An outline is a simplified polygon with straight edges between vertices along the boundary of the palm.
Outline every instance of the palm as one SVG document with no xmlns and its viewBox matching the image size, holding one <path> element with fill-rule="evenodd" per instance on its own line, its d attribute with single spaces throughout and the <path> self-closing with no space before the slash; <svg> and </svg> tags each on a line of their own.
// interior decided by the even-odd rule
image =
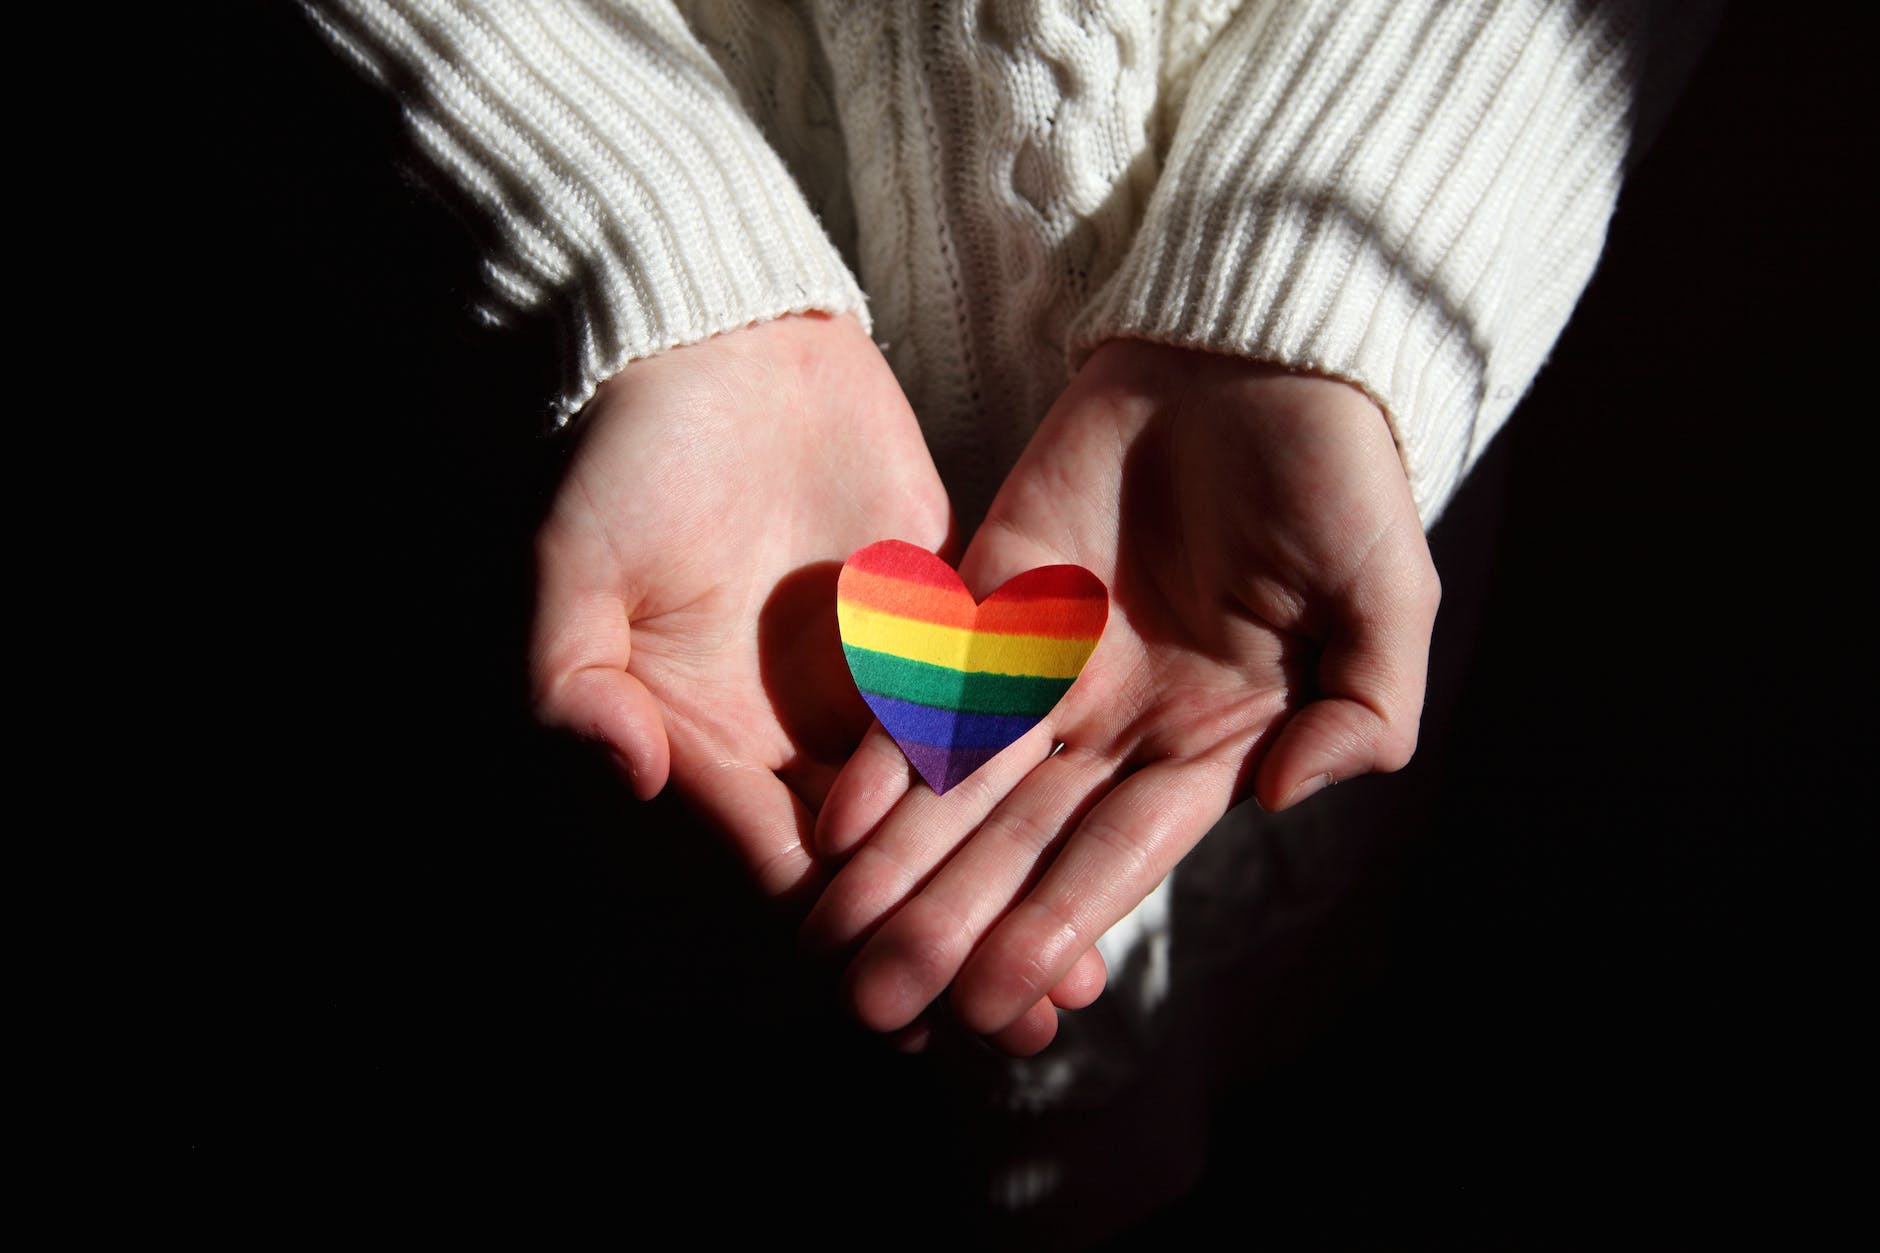
<svg viewBox="0 0 1880 1253">
<path fill-rule="evenodd" d="M 1094 359 L 1045 420 L 967 552 L 961 574 L 980 595 L 1033 565 L 1069 561 L 1089 567 L 1111 586 L 1113 616 L 1084 675 L 1046 725 L 946 798 L 915 789 L 900 798 L 819 905 L 811 927 L 832 941 L 859 935 L 891 913 L 856 961 L 852 991 L 864 1020 L 892 1029 L 954 981 L 954 1005 L 967 1023 L 1023 1051 L 1050 1038 L 1045 995 L 1073 972 L 1092 942 L 1150 890 L 1233 803 L 1254 791 L 1271 808 L 1283 807 L 1322 776 L 1400 767 L 1412 747 L 1436 583 L 1409 494 L 1382 416 L 1355 390 L 1222 357 L 1113 343 Z M 824 840 L 840 845 L 854 828 L 877 819 L 845 794 L 881 789 L 846 783 L 825 817 Z"/>
<path fill-rule="evenodd" d="M 834 619 L 834 574 L 848 552 L 888 535 L 935 548 L 946 538 L 946 500 L 907 405 L 879 353 L 852 321 L 799 316 L 757 326 L 632 365 L 602 390 L 585 421 L 582 441 L 540 538 L 541 591 L 533 668 L 545 717 L 612 744 L 642 795 L 656 793 L 667 776 L 729 834 L 767 892 L 786 894 L 813 873 L 807 842 L 815 807 L 868 723 L 847 679 Z"/>
</svg>

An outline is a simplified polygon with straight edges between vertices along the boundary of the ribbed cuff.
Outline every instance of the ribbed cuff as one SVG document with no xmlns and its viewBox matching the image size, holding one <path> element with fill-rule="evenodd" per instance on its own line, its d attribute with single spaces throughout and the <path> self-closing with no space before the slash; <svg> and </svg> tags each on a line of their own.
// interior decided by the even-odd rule
<svg viewBox="0 0 1880 1253">
<path fill-rule="evenodd" d="M 494 244 L 486 263 L 491 295 L 483 312 L 499 322 L 511 311 L 549 309 L 565 323 L 572 350 L 558 412 L 563 418 L 583 406 L 598 385 L 631 360 L 792 312 L 852 313 L 868 325 L 864 296 L 783 166 L 743 110 L 720 71 L 667 5 L 522 4 L 505 0 L 475 5 L 433 0 L 333 0 L 310 12 L 335 43 L 399 97 L 420 144 L 446 177 L 494 226 Z"/>
<path fill-rule="evenodd" d="M 1240 355 L 1333 375 L 1361 386 L 1386 409 L 1421 516 L 1430 525 L 1541 365 L 1597 262 L 1627 151 L 1634 5 L 1568 6 L 1531 1 L 1490 6 L 1253 3 L 1237 17 L 1196 77 L 1145 221 L 1126 260 L 1071 332 L 1078 360 L 1109 337 L 1134 337 Z"/>
</svg>

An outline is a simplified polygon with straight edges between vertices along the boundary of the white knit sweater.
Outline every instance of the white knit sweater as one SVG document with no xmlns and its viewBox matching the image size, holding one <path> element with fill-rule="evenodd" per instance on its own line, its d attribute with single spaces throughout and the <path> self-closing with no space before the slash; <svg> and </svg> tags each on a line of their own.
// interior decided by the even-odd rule
<svg viewBox="0 0 1880 1253">
<path fill-rule="evenodd" d="M 1595 266 L 1627 153 L 1647 25 L 1641 3 L 1168 0 L 681 2 L 642 0 L 328 0 L 313 11 L 332 39 L 399 95 L 421 143 L 451 181 L 497 224 L 489 314 L 547 305 L 565 319 L 573 353 L 560 412 L 571 413 L 627 361 L 790 311 L 869 312 L 968 527 L 1079 360 L 1108 337 L 1131 336 L 1245 355 L 1357 382 L 1390 414 L 1422 517 L 1431 523 L 1535 375 Z"/>
</svg>

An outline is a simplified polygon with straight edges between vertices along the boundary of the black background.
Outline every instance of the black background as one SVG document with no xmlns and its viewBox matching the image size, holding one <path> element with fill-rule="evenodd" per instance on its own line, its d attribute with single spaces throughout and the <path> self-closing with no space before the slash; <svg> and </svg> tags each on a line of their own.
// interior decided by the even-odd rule
<svg viewBox="0 0 1880 1253">
<path fill-rule="evenodd" d="M 473 1230 L 534 1164 L 555 1163 L 562 1212 L 598 1207 L 629 1228 L 656 1214 L 701 1235 L 938 1242 L 979 1224 L 972 1182 L 1008 1132 L 960 1098 L 944 1067 L 890 1055 L 843 1021 L 826 971 L 806 969 L 711 838 L 668 798 L 637 807 L 586 750 L 531 728 L 521 686 L 533 530 L 564 450 L 543 432 L 556 346 L 545 327 L 484 330 L 468 316 L 478 277 L 472 231 L 421 187 L 391 105 L 353 77 L 293 10 L 278 6 L 229 25 L 210 134 L 219 151 L 197 205 L 212 262 L 191 339 L 226 370 L 198 396 L 203 446 L 178 506 L 200 513 L 217 601 L 198 695 L 222 728 L 214 753 L 181 752 L 174 772 L 213 816 L 175 914 L 189 940 L 178 1141 L 309 1182 L 307 1222 L 379 1213 Z M 1871 132 L 1861 51 L 1849 33 L 1797 26 L 1771 5 L 1737 5 L 1623 196 L 1604 262 L 1549 366 L 1433 538 L 1441 563 L 1492 525 L 1490 569 L 1443 564 L 1448 597 L 1480 618 L 1435 677 L 1456 718 L 1404 777 L 1437 797 L 1435 817 L 1359 878 L 1348 923 L 1298 963 L 1318 994 L 1280 998 L 1207 1103 L 1207 1169 L 1193 1195 L 1133 1229 L 1134 1239 L 1200 1238 L 1215 1219 L 1252 1242 L 1549 1244 L 1624 1234 L 1673 1239 L 1761 1218 L 1800 1223 L 1836 1188 L 1831 1164 L 1803 1166 L 1838 1109 L 1839 1007 L 1871 989 L 1840 980 L 1842 853 L 1862 832 L 1840 812 L 1865 776 L 1871 699 L 1868 328 Z M 1122 1161 L 1162 1151 L 1112 1124 Z"/>
</svg>

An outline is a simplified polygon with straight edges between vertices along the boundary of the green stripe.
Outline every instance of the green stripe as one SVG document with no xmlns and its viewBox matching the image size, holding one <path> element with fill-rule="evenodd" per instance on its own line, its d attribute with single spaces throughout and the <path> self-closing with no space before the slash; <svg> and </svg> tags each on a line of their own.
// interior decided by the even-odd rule
<svg viewBox="0 0 1880 1253">
<path fill-rule="evenodd" d="M 1041 718 L 1050 711 L 1075 680 L 1071 679 L 960 671 L 845 644 L 844 648 L 854 680 L 862 691 L 925 705 L 964 712 Z"/>
</svg>

